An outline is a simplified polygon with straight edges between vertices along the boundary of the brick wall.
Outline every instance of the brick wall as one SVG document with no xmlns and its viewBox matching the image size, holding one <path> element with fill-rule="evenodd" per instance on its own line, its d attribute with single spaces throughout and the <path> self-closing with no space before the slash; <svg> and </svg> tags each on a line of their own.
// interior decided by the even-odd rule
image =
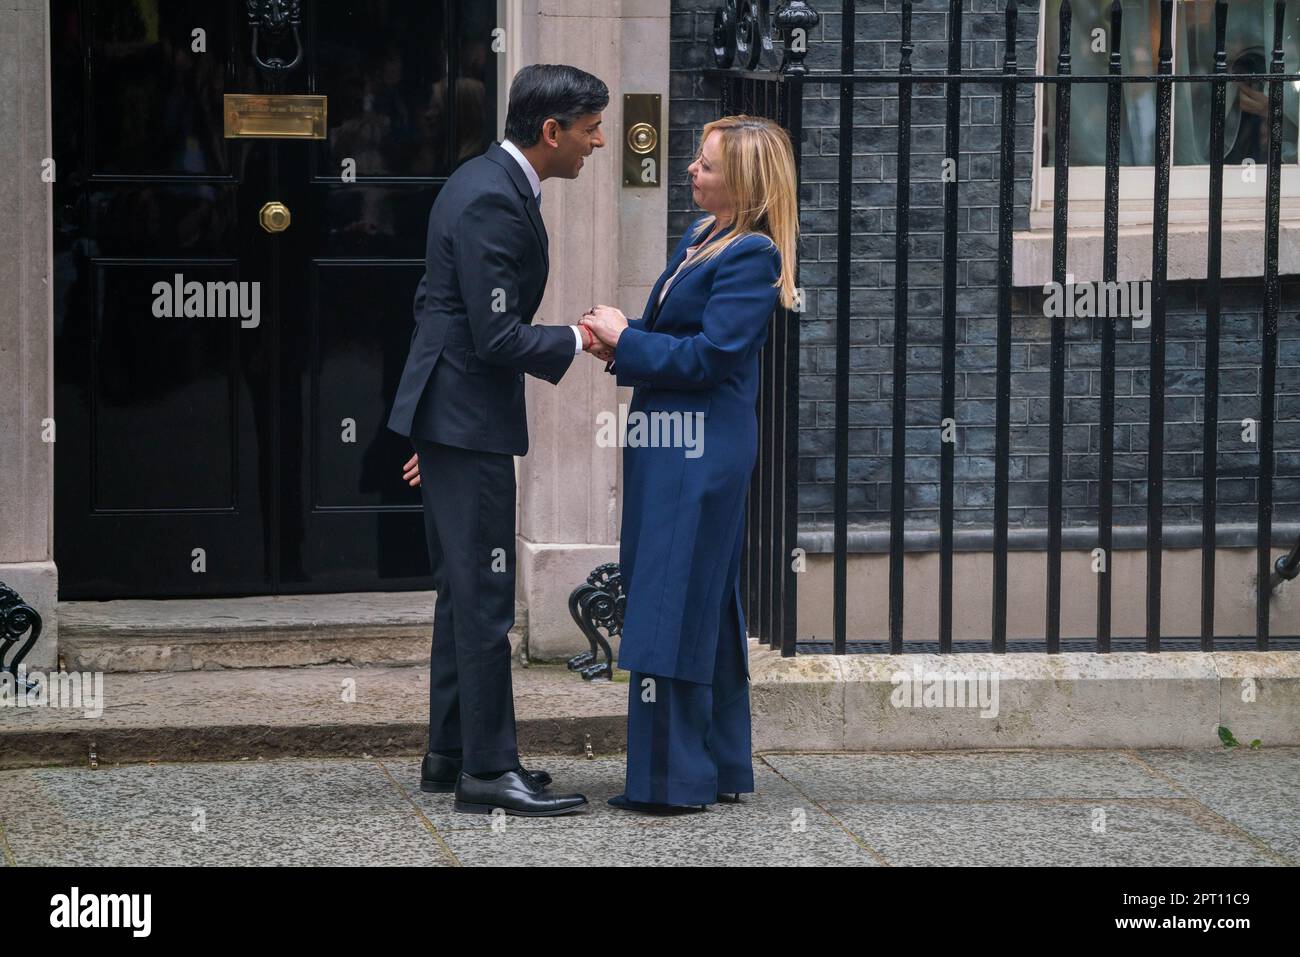
<svg viewBox="0 0 1300 957">
<path fill-rule="evenodd" d="M 877 528 L 888 522 L 891 434 L 895 198 L 898 108 L 895 86 L 859 85 L 855 100 L 849 436 L 849 519 L 856 527 Z M 961 103 L 955 471 L 956 524 L 971 529 L 992 525 L 1000 95 L 994 86 L 966 86 Z M 1048 320 L 1044 315 L 1041 290 L 1016 290 L 1012 356 L 1010 522 L 1015 527 L 1042 528 L 1047 524 L 1049 322 L 1066 322 L 1065 525 L 1093 526 L 1097 519 L 1101 326 L 1098 320 Z M 807 304 L 801 319 L 800 520 L 804 528 L 824 527 L 832 519 L 838 172 L 838 86 L 806 88 L 801 193 L 801 281 Z M 938 522 L 943 208 L 940 174 L 944 147 L 945 87 L 922 83 L 914 91 L 910 211 L 907 507 L 909 527 L 934 528 Z M 1168 527 L 1200 523 L 1202 401 L 1205 358 L 1203 284 L 1171 283 L 1167 300 L 1164 521 Z M 1220 524 L 1254 522 L 1258 455 L 1241 437 L 1241 419 L 1258 415 L 1262 280 L 1225 281 L 1222 312 L 1218 501 Z M 685 176 L 703 124 L 719 115 L 716 87 L 701 74 L 711 63 L 709 40 L 716 0 L 673 0 L 669 132 L 669 252 L 696 216 Z M 1114 504 L 1116 526 L 1145 524 L 1150 331 L 1117 323 Z M 1275 522 L 1300 520 L 1300 338 L 1296 337 L 1300 284 L 1284 282 L 1277 392 Z M 891 0 L 858 0 L 856 67 L 894 69 L 898 63 L 899 4 Z M 963 68 L 999 69 L 1003 59 L 1003 0 L 972 0 L 964 15 Z M 920 70 L 946 67 L 947 0 L 924 0 L 913 5 L 914 68 Z M 1015 230 L 1027 229 L 1034 120 L 1033 87 L 1023 83 L 1017 101 L 1017 166 Z M 823 18 L 810 39 L 809 68 L 839 70 L 840 4 L 813 1 Z M 1035 65 L 1038 8 L 1022 2 L 1017 53 L 1022 73 Z"/>
</svg>

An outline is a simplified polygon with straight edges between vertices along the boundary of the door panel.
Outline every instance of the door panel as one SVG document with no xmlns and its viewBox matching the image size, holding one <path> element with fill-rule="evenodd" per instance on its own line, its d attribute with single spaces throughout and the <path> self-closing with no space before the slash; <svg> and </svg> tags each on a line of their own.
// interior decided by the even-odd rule
<svg viewBox="0 0 1300 957">
<path fill-rule="evenodd" d="M 392 587 L 427 587 L 427 555 L 418 492 L 402 482 L 400 465 L 411 455 L 410 442 L 385 428 L 412 334 L 412 298 L 423 272 L 427 217 L 438 188 L 458 162 L 454 154 L 470 141 L 480 154 L 490 142 L 475 131 L 495 130 L 496 73 L 485 76 L 494 5 L 479 2 L 410 4 L 395 0 L 344 0 L 313 5 L 308 22 L 310 41 L 301 91 L 329 94 L 328 139 L 282 147 L 280 183 L 290 206 L 305 212 L 281 238 L 282 296 L 302 308 L 284 311 L 281 405 L 286 431 L 281 554 L 285 582 L 296 589 L 357 587 L 356 569 Z M 460 33 L 463 43 L 445 42 Z"/>
<path fill-rule="evenodd" d="M 493 5 L 463 0 L 414 4 L 392 0 L 337 0 L 301 4 L 302 63 L 283 77 L 254 62 L 247 3 L 170 0 L 53 0 L 55 203 L 56 554 L 63 598 L 152 597 L 428 587 L 428 568 L 418 493 L 400 480 L 410 444 L 384 427 L 412 330 L 412 296 L 421 276 L 428 209 L 454 166 L 485 149 L 496 126 L 495 58 L 490 52 Z M 225 139 L 223 94 L 271 92 L 327 95 L 327 139 Z M 258 283 L 258 322 L 245 329 L 238 316 L 156 315 L 158 298 L 178 273 L 186 283 Z M 297 48 L 291 31 L 272 36 L 260 30 L 261 60 L 292 60 Z M 287 231 L 269 235 L 259 224 L 258 211 L 268 201 L 284 202 L 293 217 Z M 200 29 L 207 49 L 192 46 Z"/>
<path fill-rule="evenodd" d="M 238 280 L 237 263 L 158 259 L 137 261 L 96 260 L 90 301 L 95 304 L 91 401 L 93 484 L 92 506 L 95 511 L 230 510 L 237 509 L 236 466 L 239 426 L 238 399 L 230 384 L 240 382 L 238 325 L 224 322 L 177 322 L 153 317 L 151 287 L 161 270 L 171 268 L 197 282 Z"/>
<path fill-rule="evenodd" d="M 198 2 L 84 4 L 59 0 L 52 7 L 55 156 L 55 557 L 61 572 L 61 597 L 169 596 L 264 590 L 272 575 L 265 541 L 267 464 L 259 440 L 257 411 L 269 405 L 269 383 L 257 364 L 265 330 L 243 331 L 228 321 L 154 315 L 155 285 L 181 274 L 190 281 L 263 279 L 254 248 L 239 224 L 240 146 L 221 137 L 221 96 L 227 87 L 234 18 L 231 7 Z M 190 39 L 194 29 L 205 29 L 208 54 L 192 53 Z"/>
</svg>

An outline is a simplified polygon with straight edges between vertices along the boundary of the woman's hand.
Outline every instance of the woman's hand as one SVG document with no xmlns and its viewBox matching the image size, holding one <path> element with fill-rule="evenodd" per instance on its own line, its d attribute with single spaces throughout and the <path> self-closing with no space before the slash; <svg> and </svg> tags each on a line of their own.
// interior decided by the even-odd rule
<svg viewBox="0 0 1300 957">
<path fill-rule="evenodd" d="M 628 322 L 623 313 L 615 307 L 604 305 L 597 305 L 580 320 L 581 324 L 591 330 L 599 340 L 612 349 L 616 347 L 623 330 L 627 328 Z"/>
<path fill-rule="evenodd" d="M 407 481 L 410 486 L 417 487 L 421 485 L 421 479 L 419 469 L 418 453 L 407 461 L 403 467 L 403 479 Z"/>
</svg>

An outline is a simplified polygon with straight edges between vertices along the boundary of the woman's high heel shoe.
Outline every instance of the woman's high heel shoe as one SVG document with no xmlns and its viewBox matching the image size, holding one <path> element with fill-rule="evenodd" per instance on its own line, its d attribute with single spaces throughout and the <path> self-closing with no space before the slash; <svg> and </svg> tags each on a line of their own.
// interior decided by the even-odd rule
<svg viewBox="0 0 1300 957">
<path fill-rule="evenodd" d="M 705 805 L 693 806 L 687 806 L 633 801 L 620 794 L 607 800 L 607 804 L 614 807 L 659 816 L 670 816 L 694 813 L 698 813 L 707 809 Z"/>
</svg>

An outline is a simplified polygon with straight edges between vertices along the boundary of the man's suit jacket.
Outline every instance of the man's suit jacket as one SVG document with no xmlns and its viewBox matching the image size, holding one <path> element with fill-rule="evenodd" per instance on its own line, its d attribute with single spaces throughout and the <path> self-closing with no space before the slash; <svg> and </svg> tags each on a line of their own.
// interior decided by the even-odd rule
<svg viewBox="0 0 1300 957">
<path fill-rule="evenodd" d="M 462 448 L 523 456 L 528 450 L 524 372 L 557 384 L 575 358 L 575 338 L 570 327 L 531 324 L 546 287 L 549 265 L 547 234 L 527 177 L 513 157 L 494 142 L 483 155 L 464 163 L 445 183 L 431 208 L 427 237 L 426 272 L 417 289 L 414 303 L 415 329 L 387 427 L 396 432 Z"/>
</svg>

